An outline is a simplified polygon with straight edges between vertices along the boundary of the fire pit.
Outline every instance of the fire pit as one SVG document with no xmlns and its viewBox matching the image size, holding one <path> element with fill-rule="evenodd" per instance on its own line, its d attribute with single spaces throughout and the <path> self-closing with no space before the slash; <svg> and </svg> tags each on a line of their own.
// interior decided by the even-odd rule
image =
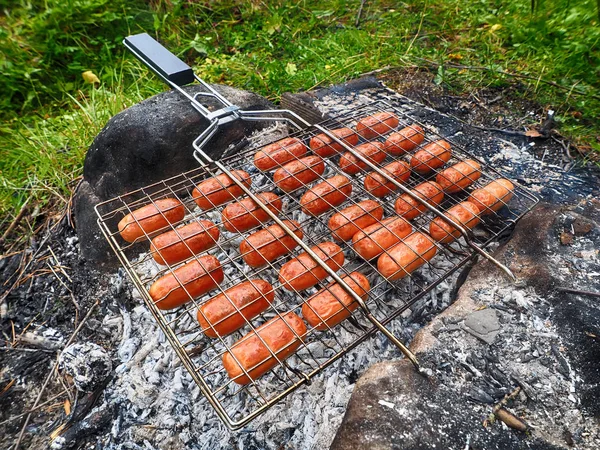
<svg viewBox="0 0 600 450">
<path fill-rule="evenodd" d="M 124 195 L 98 206 L 104 231 L 134 283 L 121 270 L 89 277 L 72 278 L 82 286 L 73 288 L 83 310 L 91 304 L 89 297 L 102 298 L 101 313 L 85 317 L 80 337 L 102 344 L 111 356 L 113 373 L 106 379 L 106 354 L 102 354 L 100 370 L 87 370 L 87 365 L 67 369 L 68 373 L 84 375 L 85 386 L 94 386 L 92 393 L 73 393 L 80 401 L 66 417 L 67 426 L 53 433 L 53 448 L 74 448 L 86 440 L 106 448 L 281 448 L 326 448 L 332 443 L 356 381 L 373 363 L 396 360 L 402 355 L 376 324 L 380 322 L 399 343 L 409 341 L 422 326 L 451 303 L 479 253 L 462 236 L 451 244 L 438 244 L 436 257 L 403 280 L 388 282 L 378 275 L 376 264 L 358 258 L 350 245 L 341 243 L 346 263 L 340 275 L 362 270 L 371 284 L 371 295 L 366 305 L 375 323 L 361 307 L 352 311 L 348 319 L 325 331 L 311 329 L 299 350 L 268 373 L 243 386 L 229 380 L 220 360 L 245 333 L 288 311 L 297 311 L 319 286 L 298 294 L 280 286 L 277 275 L 287 258 L 275 260 L 262 269 L 249 269 L 237 249 L 244 236 L 222 230 L 218 246 L 208 251 L 222 262 L 225 280 L 220 288 L 170 312 L 158 308 L 148 292 L 154 282 L 177 267 L 157 264 L 148 251 L 148 242 L 126 243 L 116 227 L 120 219 L 137 208 L 169 196 L 179 198 L 185 208 L 186 222 L 198 220 L 201 213 L 191 195 L 194 185 L 223 171 L 200 157 L 205 166 Z M 502 170 L 516 184 L 515 195 L 508 206 L 489 216 L 468 235 L 473 243 L 488 253 L 509 236 L 517 220 L 536 202 L 530 191 L 549 199 L 565 201 L 594 190 L 593 174 L 561 171 L 554 156 L 535 155 L 536 148 L 518 143 L 513 139 L 474 131 L 458 121 L 374 84 L 322 91 L 313 97 L 314 105 L 326 118 L 322 124 L 291 133 L 307 143 L 317 134 L 345 126 L 354 127 L 362 117 L 389 110 L 399 117 L 398 129 L 418 123 L 426 132 L 426 143 L 443 137 L 454 145 L 456 158 L 481 160 L 482 178 L 475 183 L 478 187 L 500 176 L 493 168 Z M 207 338 L 195 315 L 204 300 L 255 274 L 275 287 L 276 299 L 265 313 L 247 322 L 243 330 L 222 338 Z M 284 138 L 285 128 L 277 125 L 248 137 L 249 147 L 218 161 L 226 170 L 249 170 L 253 181 L 248 195 L 277 189 L 271 177 L 253 169 L 252 155 L 269 143 Z M 330 230 L 319 219 L 302 213 L 299 194 L 274 191 L 286 201 L 281 218 L 298 221 L 310 246 L 331 239 Z M 450 195 L 448 201 L 412 221 L 417 230 L 429 231 L 429 221 L 467 197 Z M 422 365 L 432 380 L 446 379 L 443 351 L 424 356 Z M 371 168 L 352 178 L 353 202 L 366 198 L 376 200 L 364 189 L 364 177 Z M 492 431 L 492 439 L 510 434 L 510 439 L 497 439 L 503 449 L 529 440 L 510 431 Z M 491 262 L 491 284 L 502 285 L 501 292 L 512 289 L 507 277 Z M 98 352 L 92 347 L 84 354 L 74 345 L 63 359 L 70 365 Z M 373 406 L 394 412 L 398 405 L 392 397 L 377 397 Z M 326 161 L 323 178 L 341 174 L 336 159 Z M 57 427 L 56 420 L 39 429 L 40 447 Z M 455 444 L 465 445 L 460 425 L 449 421 Z M 482 420 L 490 413 L 481 407 L 457 405 Z M 397 196 L 427 178 L 417 178 L 397 187 Z M 221 207 L 207 209 L 208 220 L 219 223 Z M 364 439 L 346 424 L 341 432 L 354 439 Z M 77 239 L 69 236 L 70 248 L 57 256 L 65 261 Z M 395 214 L 394 205 L 382 202 L 386 217 Z M 22 421 L 11 421 L 10 433 L 18 435 Z M 34 396 L 40 391 L 40 382 L 27 385 Z M 564 412 L 570 400 L 557 403 L 557 411 Z M 351 423 L 368 424 L 371 436 L 377 427 L 365 420 Z M 446 398 L 429 397 L 434 408 Z M 338 437 L 335 448 L 350 448 Z M 573 190 L 559 189 L 567 178 Z M 513 247 L 501 259 L 509 264 Z M 585 440 L 581 448 L 593 448 L 593 442 Z M 245 427 L 234 434 L 225 427 Z M 447 345 L 453 351 L 460 351 L 461 345 Z M 510 359 L 510 348 L 500 354 Z M 351 402 L 352 412 L 360 400 Z M 411 374 L 422 379 L 411 366 Z M 443 322 L 449 331 L 453 323 Z M 478 427 L 472 420 L 465 425 Z M 476 299 L 479 286 L 471 295 Z"/>
</svg>

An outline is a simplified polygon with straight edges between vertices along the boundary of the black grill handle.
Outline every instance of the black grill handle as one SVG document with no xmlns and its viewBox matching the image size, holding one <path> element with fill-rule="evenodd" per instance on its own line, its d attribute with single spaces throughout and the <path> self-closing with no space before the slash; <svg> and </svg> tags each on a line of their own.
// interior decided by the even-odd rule
<svg viewBox="0 0 600 450">
<path fill-rule="evenodd" d="M 139 59 L 163 78 L 179 86 L 183 86 L 192 83 L 195 79 L 192 68 L 168 50 L 157 41 L 146 33 L 139 34 L 126 37 L 123 42 L 126 47 Z"/>
</svg>

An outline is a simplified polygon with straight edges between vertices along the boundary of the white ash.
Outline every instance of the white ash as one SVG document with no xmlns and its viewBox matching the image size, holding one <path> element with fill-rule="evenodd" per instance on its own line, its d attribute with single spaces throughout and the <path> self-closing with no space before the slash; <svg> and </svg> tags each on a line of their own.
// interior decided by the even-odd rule
<svg viewBox="0 0 600 450">
<path fill-rule="evenodd" d="M 58 368 L 60 373 L 65 374 L 71 377 L 74 385 L 80 392 L 91 392 L 104 383 L 106 379 L 112 372 L 112 363 L 110 357 L 104 348 L 94 343 L 87 342 L 81 343 L 73 344 L 65 348 L 61 353 L 58 360 Z"/>
</svg>

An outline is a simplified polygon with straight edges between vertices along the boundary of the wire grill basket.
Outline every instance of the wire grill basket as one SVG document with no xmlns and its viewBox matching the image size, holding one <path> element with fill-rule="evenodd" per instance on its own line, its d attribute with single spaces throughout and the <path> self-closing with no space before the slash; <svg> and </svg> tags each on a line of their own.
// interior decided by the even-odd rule
<svg viewBox="0 0 600 450">
<path fill-rule="evenodd" d="M 349 175 L 340 169 L 339 155 L 324 158 L 325 170 L 307 186 L 285 193 L 273 182 L 273 172 L 260 172 L 252 161 L 259 148 L 249 148 L 219 161 L 211 161 L 201 150 L 211 137 L 211 128 L 195 141 L 195 155 L 202 164 L 199 168 L 96 205 L 99 226 L 184 365 L 225 424 L 232 429 L 238 429 L 313 377 L 377 331 L 383 331 L 407 356 L 414 358 L 384 326 L 391 321 L 479 254 L 489 258 L 485 249 L 509 231 L 521 217 L 535 206 L 537 198 L 515 182 L 513 196 L 502 208 L 480 216 L 481 223 L 472 231 L 467 230 L 451 243 L 435 243 L 437 254 L 418 269 L 395 281 L 384 278 L 377 270 L 377 260 L 366 261 L 355 252 L 351 241 L 335 241 L 343 250 L 345 262 L 339 271 L 327 271 L 329 276 L 311 288 L 298 292 L 285 288 L 278 276 L 283 264 L 318 244 L 334 240 L 327 224 L 331 216 L 350 206 L 365 200 L 373 200 L 383 206 L 383 218 L 395 216 L 394 201 L 421 183 L 434 180 L 440 171 L 459 162 L 474 160 L 481 164 L 481 176 L 460 193 L 447 195 L 440 205 L 425 204 L 425 212 L 411 221 L 413 230 L 428 234 L 431 221 L 438 216 L 448 221 L 442 212 L 467 199 L 472 191 L 502 177 L 497 171 L 448 138 L 442 136 L 392 103 L 378 101 L 289 134 L 308 145 L 311 138 L 324 133 L 351 153 L 356 154 L 356 150 L 336 138 L 330 131 L 345 127 L 355 129 L 359 119 L 381 112 L 393 112 L 399 119 L 398 126 L 382 135 L 374 131 L 369 139 L 360 138 L 359 144 L 376 141 L 384 142 L 390 133 L 405 127 L 421 126 L 426 137 L 417 149 L 442 138 L 452 144 L 452 157 L 444 166 L 422 175 L 413 170 L 405 183 L 393 183 L 394 191 L 380 199 L 365 188 L 364 179 L 372 171 L 381 172 L 381 167 L 367 160 L 358 174 Z M 194 298 L 191 294 L 184 306 L 171 310 L 160 310 L 148 291 L 152 284 L 185 263 L 159 265 L 153 260 L 156 252 L 149 249 L 149 242 L 155 235 L 146 235 L 130 244 L 120 236 L 117 224 L 125 216 L 142 207 L 167 198 L 179 199 L 185 210 L 185 218 L 176 224 L 167 224 L 160 232 L 176 230 L 183 224 L 196 223 L 206 228 L 206 219 L 218 226 L 220 236 L 213 247 L 186 260 L 202 262 L 202 256 L 212 255 L 218 259 L 223 269 L 223 281 L 215 280 L 216 288 L 204 295 Z M 279 358 L 280 354 L 270 352 L 277 364 L 264 375 L 254 378 L 244 369 L 250 383 L 238 384 L 229 377 L 221 360 L 242 337 L 272 319 L 292 312 L 301 316 L 308 299 L 321 289 L 331 289 L 331 281 L 340 281 L 353 272 L 359 272 L 367 277 L 370 287 L 366 300 L 354 298 L 353 306 L 342 305 L 349 318 L 334 326 L 308 327 L 305 335 L 297 336 L 298 349 L 287 359 Z M 257 201 L 256 194 L 272 191 L 284 201 L 280 214 L 269 214 L 268 221 L 242 233 L 223 230 L 221 214 L 227 204 L 214 205 L 201 210 L 194 201 L 192 191 L 201 181 L 234 170 L 244 170 L 251 175 L 251 185 L 242 190 Z M 245 322 L 242 328 L 226 336 L 206 337 L 212 325 L 202 327 L 197 319 L 197 310 L 211 298 L 241 283 L 258 279 L 266 280 L 273 287 L 274 298 L 266 310 Z M 247 236 L 279 220 L 298 221 L 303 232 L 302 240 L 287 254 L 254 269 L 244 262 L 239 245 Z M 307 189 L 336 175 L 342 175 L 351 179 L 352 193 L 343 204 L 332 207 L 327 213 L 314 217 L 303 212 L 300 199 Z M 252 118 L 269 116 L 289 122 L 302 123 L 293 113 L 257 112 Z M 409 161 L 416 150 L 401 156 L 387 156 L 381 166 L 396 161 Z M 269 210 L 258 200 L 259 209 L 248 212 L 253 215 Z M 217 122 L 228 114 L 207 113 Z M 179 86 L 157 70 L 174 88 Z"/>
</svg>

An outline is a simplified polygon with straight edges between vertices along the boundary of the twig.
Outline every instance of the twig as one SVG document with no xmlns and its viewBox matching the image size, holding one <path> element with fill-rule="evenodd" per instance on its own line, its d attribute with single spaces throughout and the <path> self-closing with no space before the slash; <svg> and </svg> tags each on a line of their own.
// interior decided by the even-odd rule
<svg viewBox="0 0 600 450">
<path fill-rule="evenodd" d="M 71 289 L 63 282 L 54 269 L 49 263 L 47 260 L 47 264 L 50 269 L 56 278 L 62 286 L 66 288 L 70 295 L 71 300 L 74 305 L 76 310 L 75 313 L 75 320 L 74 325 L 76 326 L 79 320 L 79 315 L 80 307 Z M 52 251 L 51 248 L 50 251 Z"/>
<path fill-rule="evenodd" d="M 12 231 L 18 224 L 24 215 L 29 202 L 32 197 L 33 196 L 29 196 L 23 204 L 20 209 L 17 215 L 3 234 L 0 238 L 0 245 L 2 245 L 7 237 L 9 236 Z"/>
<path fill-rule="evenodd" d="M 77 328 L 75 330 L 66 344 L 64 348 L 68 347 L 72 343 L 74 339 L 82 328 L 91 315 L 94 310 L 99 304 L 99 300 L 97 300 L 90 308 L 88 312 Z M 37 407 L 40 400 L 50 380 L 56 371 L 58 367 L 58 358 L 60 355 L 60 351 L 57 356 L 57 360 L 52 369 L 46 378 L 34 403 L 33 410 Z M 31 418 L 31 413 L 29 413 L 26 418 L 14 447 L 14 450 L 18 450 L 19 447 L 24 435 L 25 430 Z"/>
<path fill-rule="evenodd" d="M 591 296 L 596 297 L 600 297 L 600 292 L 594 292 L 590 291 L 573 289 L 564 287 L 558 287 L 557 290 L 561 292 L 571 293 L 573 294 Z"/>
<path fill-rule="evenodd" d="M 470 125 L 471 127 L 479 129 L 485 131 L 497 132 L 509 135 L 516 136 L 520 136 L 524 137 L 526 136 L 525 132 L 501 129 L 492 127 L 485 127 L 477 125 L 471 124 Z"/>
<path fill-rule="evenodd" d="M 482 425 L 486 428 L 489 424 L 494 422 L 496 418 L 495 414 L 509 402 L 513 400 L 519 394 L 521 390 L 520 386 L 516 387 L 511 393 L 507 394 L 502 400 L 495 405 L 490 414 L 484 421 Z"/>
<path fill-rule="evenodd" d="M 366 0 L 361 0 L 361 2 L 358 10 L 356 19 L 355 23 L 355 27 L 358 27 L 360 22 L 363 9 L 364 6 L 366 2 Z"/>
</svg>

